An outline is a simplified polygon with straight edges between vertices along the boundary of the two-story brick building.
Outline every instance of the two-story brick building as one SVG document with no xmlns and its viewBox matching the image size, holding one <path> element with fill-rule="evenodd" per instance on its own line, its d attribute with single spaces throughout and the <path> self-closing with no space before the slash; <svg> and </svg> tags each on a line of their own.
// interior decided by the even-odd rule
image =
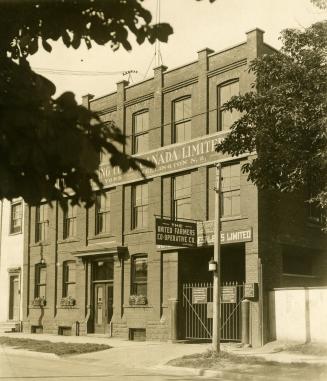
<svg viewBox="0 0 327 381">
<path fill-rule="evenodd" d="M 213 256 L 213 224 L 215 209 L 214 191 L 217 161 L 222 163 L 221 211 L 222 247 L 222 282 L 229 285 L 225 291 L 225 323 L 234 333 L 225 338 L 239 340 L 239 319 L 234 320 L 232 310 L 227 309 L 229 303 L 236 310 L 245 294 L 243 285 L 241 297 L 235 294 L 235 284 L 257 285 L 256 292 L 250 300 L 250 343 L 258 346 L 266 340 L 267 312 L 266 292 L 271 288 L 286 285 L 317 285 L 326 282 L 326 240 L 321 233 L 315 213 L 304 202 L 304 194 L 284 196 L 258 190 L 241 171 L 241 167 L 251 156 L 227 157 L 215 152 L 215 144 L 223 138 L 238 115 L 224 110 L 223 105 L 232 95 L 249 91 L 254 78 L 247 70 L 251 60 L 263 54 L 270 54 L 275 50 L 263 42 L 263 31 L 256 29 L 247 33 L 245 42 L 216 53 L 208 49 L 199 51 L 197 60 L 186 65 L 169 71 L 163 65 L 154 69 L 154 77 L 134 85 L 122 81 L 117 84 L 117 91 L 97 99 L 87 94 L 83 100 L 84 105 L 99 114 L 104 121 L 113 120 L 129 138 L 125 152 L 151 159 L 156 163 L 156 169 L 145 169 L 146 180 L 137 172 L 122 173 L 107 164 L 105 154 L 100 165 L 100 176 L 106 187 L 106 197 L 98 195 L 96 206 L 89 209 L 70 207 L 66 213 L 56 203 L 52 208 L 46 205 L 26 208 L 24 259 L 24 330 L 28 332 L 49 332 L 63 334 L 103 333 L 133 339 L 178 339 L 201 336 L 201 330 L 210 331 L 210 284 L 213 275 L 208 270 L 208 263 Z M 155 227 L 156 216 L 163 216 L 180 221 L 195 221 L 197 225 L 197 246 L 188 248 L 157 245 Z M 202 308 L 199 322 L 193 323 L 195 308 Z M 190 288 L 194 296 L 188 294 Z M 206 328 L 197 328 L 209 324 Z"/>
</svg>

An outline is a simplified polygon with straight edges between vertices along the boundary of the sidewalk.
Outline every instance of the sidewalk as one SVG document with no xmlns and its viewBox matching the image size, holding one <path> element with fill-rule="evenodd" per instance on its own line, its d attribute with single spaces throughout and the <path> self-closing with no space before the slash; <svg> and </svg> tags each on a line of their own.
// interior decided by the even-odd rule
<svg viewBox="0 0 327 381">
<path fill-rule="evenodd" d="M 71 356 L 80 359 L 88 359 L 94 361 L 100 361 L 104 359 L 112 361 L 119 366 L 126 362 L 126 355 L 134 367 L 146 367 L 163 366 L 172 359 L 193 354 L 206 352 L 211 349 L 211 343 L 201 344 L 175 343 L 148 341 L 139 342 L 107 337 L 100 335 L 74 336 L 62 336 L 46 334 L 12 333 L 1 333 L 0 336 L 35 339 L 36 340 L 47 340 L 53 342 L 88 343 L 106 344 L 112 346 L 110 350 L 95 352 Z M 327 365 L 327 356 L 319 356 L 292 352 L 288 352 L 286 348 L 299 343 L 279 342 L 271 342 L 262 347 L 256 348 L 244 348 L 238 343 L 221 343 L 221 350 L 229 352 L 236 355 L 261 357 L 268 361 L 273 361 L 283 363 L 296 363 L 319 364 Z"/>
</svg>

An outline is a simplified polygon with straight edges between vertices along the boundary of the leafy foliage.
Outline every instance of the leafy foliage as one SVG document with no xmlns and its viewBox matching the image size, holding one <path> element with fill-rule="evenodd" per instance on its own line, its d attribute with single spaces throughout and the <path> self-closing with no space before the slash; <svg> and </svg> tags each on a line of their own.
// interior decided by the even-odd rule
<svg viewBox="0 0 327 381">
<path fill-rule="evenodd" d="M 97 174 L 100 150 L 109 152 L 111 165 L 120 167 L 124 172 L 130 169 L 140 170 L 140 165 L 154 166 L 145 160 L 135 159 L 123 153 L 120 146 L 125 143 L 125 138 L 120 130 L 112 123 L 103 124 L 96 114 L 77 104 L 73 93 L 66 92 L 54 100 L 55 84 L 32 71 L 28 63 L 28 57 L 37 53 L 41 44 L 46 51 L 51 52 L 52 48 L 51 42 L 61 40 L 68 47 L 78 49 L 83 41 L 89 49 L 95 43 L 101 45 L 108 43 L 114 51 L 121 46 L 128 50 L 132 49 L 129 40 L 130 34 L 134 35 L 139 45 L 147 39 L 151 44 L 158 40 L 166 42 L 173 29 L 166 23 L 152 24 L 151 13 L 143 7 L 140 0 L 69 0 L 35 1 L 31 0 L 18 2 L 5 1 L 0 3 L 0 199 L 22 196 L 29 204 L 37 204 L 43 199 L 49 201 L 58 200 L 62 203 L 67 192 L 73 191 L 73 203 L 84 203 L 90 206 L 94 201 L 92 185 L 102 186 Z"/>
<path fill-rule="evenodd" d="M 327 133 L 326 128 L 327 96 L 327 72 L 326 68 L 327 38 L 327 21 L 314 24 L 305 30 L 287 29 L 282 32 L 283 47 L 281 52 L 263 56 L 258 58 L 251 63 L 250 70 L 255 73 L 255 83 L 251 92 L 232 98 L 226 105 L 228 110 L 237 109 L 243 113 L 240 119 L 235 122 L 228 137 L 216 149 L 234 155 L 254 151 L 258 154 L 255 159 L 244 166 L 243 170 L 249 173 L 249 179 L 262 188 L 267 188 L 290 192 L 301 188 L 313 182 L 317 185 L 316 191 L 313 198 L 319 201 L 321 206 L 327 208 Z"/>
</svg>

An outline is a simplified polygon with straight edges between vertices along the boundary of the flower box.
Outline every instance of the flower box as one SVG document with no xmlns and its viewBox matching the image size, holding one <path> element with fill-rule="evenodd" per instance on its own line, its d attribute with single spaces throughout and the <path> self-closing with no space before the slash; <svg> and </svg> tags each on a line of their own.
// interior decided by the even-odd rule
<svg viewBox="0 0 327 381">
<path fill-rule="evenodd" d="M 71 307 L 75 305 L 76 303 L 76 302 L 75 298 L 74 298 L 70 296 L 66 297 L 61 298 L 60 302 L 60 306 L 63 307 Z"/>
<path fill-rule="evenodd" d="M 146 305 L 148 303 L 147 298 L 145 295 L 139 295 L 132 294 L 129 298 L 129 304 L 132 305 Z"/>
<path fill-rule="evenodd" d="M 33 300 L 32 305 L 35 307 L 44 307 L 46 305 L 46 301 L 45 297 L 37 297 Z"/>
</svg>

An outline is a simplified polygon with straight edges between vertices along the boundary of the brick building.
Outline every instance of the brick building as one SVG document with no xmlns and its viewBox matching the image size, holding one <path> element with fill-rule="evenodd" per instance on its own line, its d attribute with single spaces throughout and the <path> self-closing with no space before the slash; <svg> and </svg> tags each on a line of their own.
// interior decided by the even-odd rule
<svg viewBox="0 0 327 381">
<path fill-rule="evenodd" d="M 263 31 L 256 29 L 247 33 L 245 42 L 217 53 L 207 49 L 199 51 L 197 60 L 184 66 L 168 71 L 163 65 L 154 69 L 154 77 L 132 86 L 125 81 L 117 83 L 117 92 L 95 99 L 90 95 L 83 97 L 83 104 L 99 114 L 104 121 L 113 120 L 130 137 L 124 151 L 156 161 L 156 169 L 145 169 L 146 181 L 136 172 L 123 173 L 108 166 L 103 156 L 99 174 L 106 187 L 106 197 L 98 196 L 96 205 L 89 209 L 70 207 L 65 214 L 57 204 L 52 209 L 46 205 L 26 208 L 24 259 L 24 331 L 70 334 L 100 333 L 133 339 L 143 338 L 163 340 L 190 337 L 186 332 L 190 327 L 187 318 L 185 292 L 187 285 L 192 285 L 201 293 L 213 279 L 207 264 L 213 256 L 212 225 L 214 210 L 215 162 L 222 162 L 221 223 L 222 233 L 222 283 L 231 285 L 247 283 L 257 290 L 250 300 L 250 343 L 260 346 L 267 338 L 267 291 L 273 287 L 315 285 L 326 283 L 326 240 L 321 233 L 317 211 L 304 203 L 305 194 L 287 196 L 258 191 L 241 171 L 241 165 L 252 159 L 250 154 L 232 158 L 214 152 L 215 144 L 227 134 L 230 126 L 238 115 L 224 110 L 223 105 L 232 95 L 249 91 L 254 78 L 248 72 L 248 64 L 254 58 L 275 50 L 263 42 Z M 162 246 L 155 243 L 155 215 L 197 223 L 197 248 Z M 207 310 L 205 319 L 210 320 Z"/>
</svg>

